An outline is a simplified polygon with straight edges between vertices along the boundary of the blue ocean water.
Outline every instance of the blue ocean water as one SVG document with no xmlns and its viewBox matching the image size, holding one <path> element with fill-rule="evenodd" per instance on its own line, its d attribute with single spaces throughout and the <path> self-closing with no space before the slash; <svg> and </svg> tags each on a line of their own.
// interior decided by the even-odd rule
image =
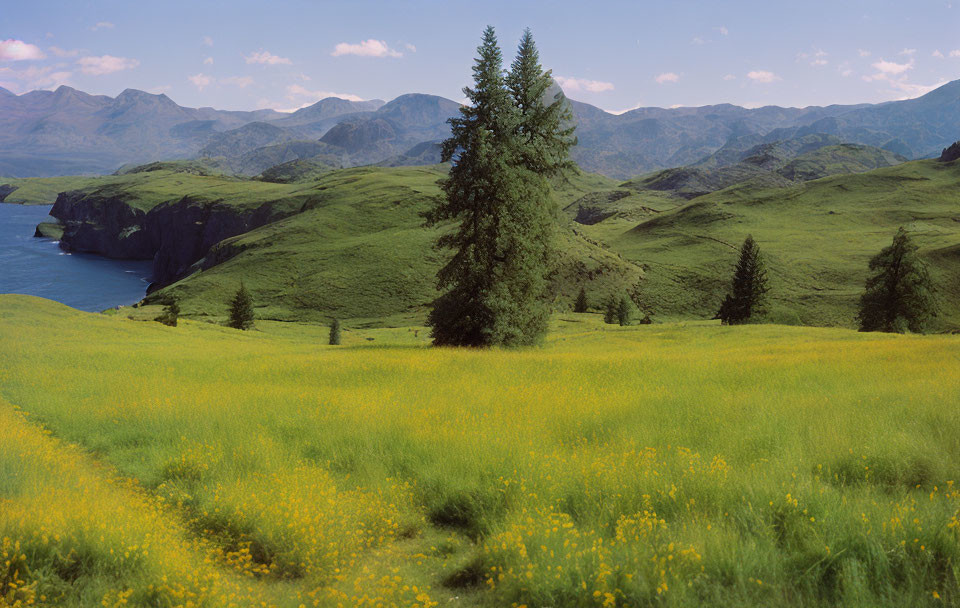
<svg viewBox="0 0 960 608">
<path fill-rule="evenodd" d="M 119 261 L 88 254 L 69 254 L 61 250 L 56 241 L 33 237 L 37 223 L 53 220 L 48 216 L 52 206 L 27 206 L 0 203 L 0 293 L 14 293 L 32 295 L 55 300 L 83 311 L 100 311 L 119 305 L 128 305 L 140 300 L 144 295 L 150 279 L 152 263 L 148 261 Z"/>
</svg>

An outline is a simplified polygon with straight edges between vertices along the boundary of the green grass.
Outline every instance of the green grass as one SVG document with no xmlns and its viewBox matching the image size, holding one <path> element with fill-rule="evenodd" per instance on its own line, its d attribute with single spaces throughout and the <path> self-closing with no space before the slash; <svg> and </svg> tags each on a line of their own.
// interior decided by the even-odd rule
<svg viewBox="0 0 960 608">
<path fill-rule="evenodd" d="M 37 205 L 50 205 L 54 204 L 59 193 L 69 190 L 96 187 L 116 182 L 117 178 L 113 176 L 70 176 L 66 177 L 34 178 L 6 178 L 0 177 L 0 185 L 10 184 L 18 189 L 5 198 L 4 203 L 10 203 Z"/>
<path fill-rule="evenodd" d="M 565 606 L 941 606 L 960 602 L 960 437 L 958 337 L 861 334 L 849 330 L 693 323 L 623 328 L 603 325 L 594 314 L 557 316 L 546 347 L 517 351 L 426 349 L 422 330 L 346 328 L 343 347 L 326 347 L 322 328 L 273 323 L 247 333 L 189 321 L 176 328 L 81 312 L 30 297 L 2 296 L 0 314 L 0 543 L 18 544 L 19 587 L 49 596 L 56 605 L 91 606 L 129 592 L 132 605 L 173 605 L 192 595 L 201 605 L 356 605 L 365 597 L 386 605 Z"/>
</svg>

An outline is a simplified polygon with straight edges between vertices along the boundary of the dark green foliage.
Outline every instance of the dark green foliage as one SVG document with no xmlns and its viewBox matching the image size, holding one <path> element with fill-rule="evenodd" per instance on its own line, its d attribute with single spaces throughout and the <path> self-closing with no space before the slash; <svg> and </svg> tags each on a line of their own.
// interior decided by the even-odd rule
<svg viewBox="0 0 960 608">
<path fill-rule="evenodd" d="M 180 312 L 179 300 L 175 297 L 170 297 L 167 302 L 161 315 L 155 318 L 156 321 L 168 326 L 176 327 L 178 323 L 178 319 Z"/>
<path fill-rule="evenodd" d="M 333 319 L 330 326 L 329 339 L 329 345 L 341 345 L 341 332 L 340 323 L 338 319 Z"/>
<path fill-rule="evenodd" d="M 643 318 L 639 321 L 639 324 L 644 325 L 648 325 L 652 324 L 652 319 L 650 315 L 649 314 L 645 314 Z"/>
<path fill-rule="evenodd" d="M 574 312 L 579 313 L 584 313 L 588 311 L 589 305 L 587 295 L 584 288 L 582 286 L 578 295 L 574 305 Z"/>
<path fill-rule="evenodd" d="M 714 318 L 719 319 L 725 324 L 739 324 L 748 322 L 750 318 L 763 311 L 768 289 L 765 266 L 758 246 L 752 237 L 748 235 L 741 248 L 739 258 L 732 283 L 732 294 L 727 295 L 718 312 Z"/>
<path fill-rule="evenodd" d="M 539 343 L 546 332 L 550 312 L 549 271 L 552 262 L 555 219 L 546 175 L 560 170 L 565 149 L 550 139 L 563 137 L 563 132 L 555 132 L 560 118 L 542 108 L 542 96 L 532 101 L 543 80 L 532 41 L 527 35 L 510 79 L 512 87 L 508 90 L 502 67 L 502 58 L 493 27 L 486 28 L 473 70 L 474 86 L 463 89 L 470 103 L 460 109 L 460 116 L 450 120 L 452 136 L 442 144 L 443 162 L 453 161 L 449 176 L 441 185 L 446 196 L 427 215 L 428 224 L 448 220 L 459 220 L 459 229 L 440 238 L 437 245 L 455 250 L 453 257 L 438 273 L 438 288 L 445 291 L 435 302 L 428 319 L 435 345 L 476 346 L 518 346 Z M 549 152 L 545 155 L 532 149 L 538 145 Z"/>
<path fill-rule="evenodd" d="M 861 331 L 903 332 L 907 330 L 921 333 L 929 319 L 937 315 L 937 307 L 933 294 L 933 287 L 926 267 L 917 255 L 917 246 L 913 244 L 905 229 L 900 226 L 891 244 L 870 260 L 868 268 L 876 273 L 867 279 L 864 292 L 861 297 L 858 318 Z"/>
<path fill-rule="evenodd" d="M 619 325 L 626 326 L 630 324 L 632 319 L 632 305 L 630 300 L 626 295 L 622 295 L 617 305 L 616 312 L 616 318 Z"/>
<path fill-rule="evenodd" d="M 608 324 L 615 324 L 618 320 L 618 308 L 619 304 L 617 299 L 615 297 L 611 296 L 606 305 L 604 315 L 604 322 Z"/>
<path fill-rule="evenodd" d="M 247 330 L 252 328 L 254 324 L 254 316 L 252 298 L 249 292 L 245 287 L 242 282 L 230 305 L 230 311 L 228 325 L 233 328 L 241 330 Z"/>
</svg>

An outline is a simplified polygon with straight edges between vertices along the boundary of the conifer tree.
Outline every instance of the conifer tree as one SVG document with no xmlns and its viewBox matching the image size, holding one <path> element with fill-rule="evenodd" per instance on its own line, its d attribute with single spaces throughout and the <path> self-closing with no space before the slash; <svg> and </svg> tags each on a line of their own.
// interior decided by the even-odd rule
<svg viewBox="0 0 960 608">
<path fill-rule="evenodd" d="M 632 314 L 631 303 L 629 299 L 626 295 L 622 295 L 617 305 L 616 316 L 617 322 L 622 326 L 630 325 Z"/>
<path fill-rule="evenodd" d="M 581 287 L 574 305 L 574 312 L 579 313 L 586 313 L 589 307 L 589 303 L 585 289 Z"/>
<path fill-rule="evenodd" d="M 540 342 L 546 331 L 550 310 L 548 277 L 553 245 L 554 214 L 545 177 L 531 169 L 547 167 L 549 163 L 534 164 L 532 146 L 542 144 L 542 138 L 524 138 L 523 114 L 507 88 L 500 51 L 493 27 L 486 28 L 473 70 L 474 86 L 463 89 L 470 103 L 462 108 L 459 117 L 451 119 L 451 137 L 442 144 L 443 161 L 453 161 L 449 176 L 442 185 L 445 196 L 427 216 L 428 224 L 450 219 L 459 221 L 459 229 L 439 239 L 438 245 L 456 250 L 451 260 L 438 274 L 438 288 L 445 291 L 435 302 L 428 319 L 435 345 L 485 346 L 494 345 L 518 346 Z M 534 110 L 540 106 L 529 103 L 530 116 L 540 116 Z M 524 91 L 526 79 L 518 79 L 518 91 Z M 529 56 L 523 65 L 530 68 Z M 543 126 L 550 123 L 541 117 Z"/>
<path fill-rule="evenodd" d="M 618 322 L 618 312 L 619 302 L 614 296 L 610 296 L 605 307 L 604 320 L 605 324 L 613 324 Z"/>
<path fill-rule="evenodd" d="M 765 266 L 758 246 L 752 237 L 748 235 L 741 248 L 739 258 L 732 282 L 732 293 L 726 297 L 715 318 L 719 319 L 726 324 L 738 324 L 747 322 L 750 318 L 763 310 L 766 300 L 768 289 Z"/>
<path fill-rule="evenodd" d="M 254 324 L 254 315 L 252 297 L 241 281 L 241 285 L 231 302 L 228 325 L 233 328 L 241 330 L 247 330 L 252 328 Z"/>
<path fill-rule="evenodd" d="M 329 334 L 329 345 L 341 345 L 341 333 L 339 320 L 335 318 L 331 322 Z"/>
<path fill-rule="evenodd" d="M 929 319 L 937 315 L 937 308 L 933 293 L 933 288 L 926 267 L 917 254 L 917 249 L 904 228 L 900 227 L 891 244 L 870 260 L 868 268 L 876 273 L 866 281 L 865 290 L 860 299 L 858 319 L 861 331 L 903 332 L 907 330 L 921 333 Z"/>
</svg>

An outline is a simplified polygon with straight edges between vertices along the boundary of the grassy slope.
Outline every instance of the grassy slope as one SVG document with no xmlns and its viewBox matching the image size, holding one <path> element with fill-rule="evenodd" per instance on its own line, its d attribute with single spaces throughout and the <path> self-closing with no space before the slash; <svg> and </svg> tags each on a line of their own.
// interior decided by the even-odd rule
<svg viewBox="0 0 960 608">
<path fill-rule="evenodd" d="M 900 224 L 912 232 L 937 281 L 944 312 L 940 327 L 960 326 L 960 247 L 960 226 L 956 221 L 960 180 L 960 162 L 917 161 L 856 175 L 835 176 L 784 189 L 765 189 L 746 184 L 713 193 L 639 223 L 618 216 L 581 230 L 648 269 L 644 290 L 648 306 L 665 318 L 709 317 L 715 312 L 728 285 L 739 244 L 751 232 L 768 258 L 773 319 L 803 324 L 852 326 L 869 258 L 889 243 Z"/>
<path fill-rule="evenodd" d="M 184 314 L 224 319 L 227 303 L 242 279 L 253 293 L 258 317 L 277 320 L 324 321 L 332 316 L 379 324 L 406 324 L 423 318 L 426 305 L 436 296 L 435 275 L 448 254 L 432 247 L 440 231 L 449 227 L 424 228 L 421 215 L 441 193 L 436 182 L 444 175 L 440 167 L 377 168 L 367 167 L 326 173 L 314 181 L 289 185 L 243 182 L 243 188 L 284 188 L 308 197 L 307 211 L 222 242 L 209 257 L 225 261 L 181 281 L 149 298 L 153 303 L 172 293 L 181 298 Z M 635 286 L 642 271 L 616 256 L 564 230 L 560 235 L 561 261 L 556 281 L 559 308 L 569 307 L 582 283 L 597 294 L 608 294 Z M 557 185 L 556 196 L 561 205 L 587 190 L 610 185 L 610 180 L 598 176 L 578 175 Z"/>
<path fill-rule="evenodd" d="M 1 296 L 0 313 L 0 552 L 18 542 L 23 586 L 61 606 L 113 604 L 128 589 L 132 605 L 177 603 L 194 592 L 205 605 L 242 605 L 355 604 L 364 596 L 399 605 L 464 605 L 597 606 L 606 605 L 721 606 L 940 606 L 960 601 L 960 492 L 960 415 L 953 405 L 960 388 L 958 338 L 870 335 L 835 329 L 689 324 L 623 328 L 601 325 L 594 314 L 558 316 L 547 347 L 516 352 L 420 349 L 425 334 L 398 330 L 347 330 L 345 347 L 323 347 L 315 334 L 299 335 L 278 324 L 247 334 L 190 321 L 177 328 L 82 313 L 24 296 Z M 240 586 L 234 581 L 244 572 L 256 575 Z M 37 432 L 40 422 L 59 440 Z"/>
<path fill-rule="evenodd" d="M 66 177 L 34 178 L 0 178 L 0 185 L 10 185 L 18 188 L 5 198 L 4 202 L 9 203 L 42 205 L 52 205 L 60 192 L 83 188 L 94 187 L 111 183 L 118 180 L 115 176 L 100 176 L 96 177 L 76 176 Z"/>
</svg>

